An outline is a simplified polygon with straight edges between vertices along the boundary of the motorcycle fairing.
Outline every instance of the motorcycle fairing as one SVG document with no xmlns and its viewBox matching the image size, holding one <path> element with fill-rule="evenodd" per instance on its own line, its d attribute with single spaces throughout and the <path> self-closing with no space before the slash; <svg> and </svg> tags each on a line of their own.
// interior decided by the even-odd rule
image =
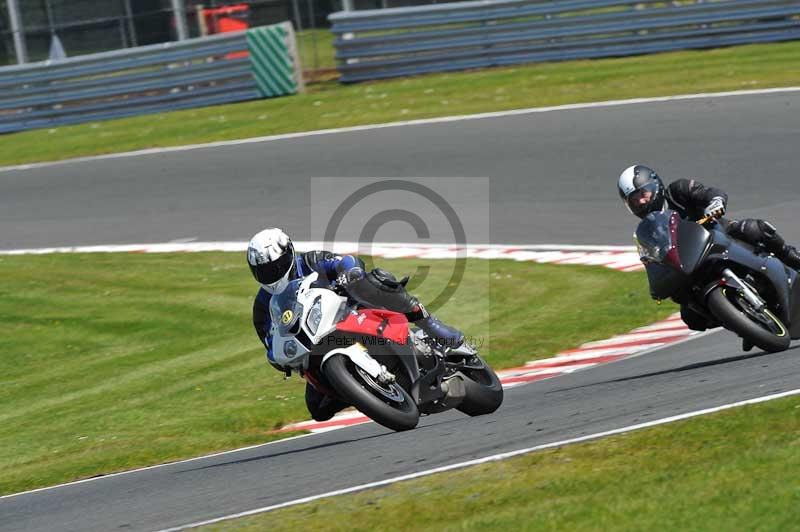
<svg viewBox="0 0 800 532">
<path fill-rule="evenodd" d="M 680 219 L 677 225 L 677 247 L 681 270 L 688 275 L 692 275 L 705 258 L 711 246 L 712 238 L 711 233 L 701 225 Z"/>
<path fill-rule="evenodd" d="M 654 299 L 663 300 L 674 296 L 680 292 L 689 285 L 690 277 L 671 267 L 657 262 L 646 262 L 645 269 L 647 274 L 651 295 Z"/>
<path fill-rule="evenodd" d="M 791 322 L 788 324 L 791 338 L 794 339 L 800 339 L 800 276 L 797 271 L 789 268 L 786 268 L 789 277 L 788 281 L 790 296 Z"/>
<path fill-rule="evenodd" d="M 381 364 L 369 355 L 366 348 L 359 343 L 355 343 L 345 348 L 340 348 L 334 349 L 325 354 L 320 365 L 323 368 L 328 359 L 335 355 L 343 355 L 349 358 L 354 364 L 358 366 L 374 378 L 378 378 L 383 371 Z"/>
<path fill-rule="evenodd" d="M 346 319 L 338 323 L 336 328 L 340 331 L 384 338 L 399 344 L 405 344 L 408 340 L 408 321 L 403 314 L 386 310 L 374 309 L 361 309 L 348 315 Z"/>
<path fill-rule="evenodd" d="M 721 231 L 714 231 L 715 248 L 726 250 L 721 252 L 712 252 L 708 258 L 719 260 L 732 265 L 735 269 L 742 266 L 765 277 L 775 290 L 778 318 L 790 328 L 790 333 L 793 338 L 800 336 L 800 322 L 793 323 L 792 318 L 797 321 L 797 313 L 800 309 L 800 289 L 792 279 L 797 277 L 797 273 L 787 267 L 779 260 L 772 256 L 756 255 L 748 245 L 731 238 Z M 706 294 L 715 286 L 711 286 L 706 292 Z"/>
</svg>

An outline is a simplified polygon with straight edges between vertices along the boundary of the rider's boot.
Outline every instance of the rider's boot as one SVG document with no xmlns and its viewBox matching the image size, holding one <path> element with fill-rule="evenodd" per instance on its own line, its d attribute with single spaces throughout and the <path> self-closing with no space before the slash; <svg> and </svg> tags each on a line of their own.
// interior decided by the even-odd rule
<svg viewBox="0 0 800 532">
<path fill-rule="evenodd" d="M 429 315 L 426 317 L 414 322 L 422 330 L 434 341 L 440 346 L 452 349 L 456 349 L 464 343 L 464 336 L 462 332 L 455 328 L 448 326 L 433 316 Z"/>
<path fill-rule="evenodd" d="M 800 253 L 795 247 L 788 245 L 784 245 L 782 249 L 776 255 L 784 264 L 796 270 L 800 270 Z"/>
<path fill-rule="evenodd" d="M 326 395 L 316 390 L 312 384 L 306 383 L 305 398 L 307 408 L 313 419 L 318 422 L 330 420 L 336 413 L 348 406 L 347 404 L 332 397 Z"/>
</svg>

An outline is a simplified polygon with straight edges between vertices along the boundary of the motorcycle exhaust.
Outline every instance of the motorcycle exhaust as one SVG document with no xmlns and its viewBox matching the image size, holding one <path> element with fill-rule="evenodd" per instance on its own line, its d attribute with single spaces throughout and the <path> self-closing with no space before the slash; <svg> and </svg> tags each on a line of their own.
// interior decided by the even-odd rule
<svg viewBox="0 0 800 532">
<path fill-rule="evenodd" d="M 444 393 L 444 397 L 440 400 L 440 404 L 448 409 L 457 407 L 462 402 L 466 395 L 466 388 L 463 380 L 459 375 L 455 375 L 442 381 L 441 388 Z"/>
</svg>

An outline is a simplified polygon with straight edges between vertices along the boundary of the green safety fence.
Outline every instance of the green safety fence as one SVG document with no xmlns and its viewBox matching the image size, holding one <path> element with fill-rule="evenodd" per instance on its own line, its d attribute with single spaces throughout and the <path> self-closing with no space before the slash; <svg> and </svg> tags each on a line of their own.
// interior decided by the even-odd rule
<svg viewBox="0 0 800 532">
<path fill-rule="evenodd" d="M 294 32 L 290 23 L 281 23 L 276 25 L 260 27 L 247 30 L 246 38 L 252 72 L 255 79 L 258 90 L 262 97 L 272 97 L 293 94 L 302 91 L 302 70 L 300 66 L 296 49 Z"/>
</svg>

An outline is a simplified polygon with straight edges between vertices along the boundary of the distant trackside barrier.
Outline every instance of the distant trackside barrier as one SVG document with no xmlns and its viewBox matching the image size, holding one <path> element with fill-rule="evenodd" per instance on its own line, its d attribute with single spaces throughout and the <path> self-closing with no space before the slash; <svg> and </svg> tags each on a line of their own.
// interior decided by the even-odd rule
<svg viewBox="0 0 800 532">
<path fill-rule="evenodd" d="M 55 126 L 197 107 L 292 94 L 303 90 L 301 69 L 298 58 L 294 32 L 289 22 L 240 32 L 81 56 L 54 62 L 49 61 L 0 68 L 0 133 Z"/>
<path fill-rule="evenodd" d="M 414 7 L 333 13 L 330 17 L 342 82 L 351 82 L 400 76 L 536 62 L 635 55 L 685 49 L 697 49 L 751 43 L 761 43 L 800 39 L 800 2 L 796 0 L 705 0 L 672 2 L 661 0 L 567 0 L 555 1 L 527 0 L 481 0 Z"/>
</svg>

